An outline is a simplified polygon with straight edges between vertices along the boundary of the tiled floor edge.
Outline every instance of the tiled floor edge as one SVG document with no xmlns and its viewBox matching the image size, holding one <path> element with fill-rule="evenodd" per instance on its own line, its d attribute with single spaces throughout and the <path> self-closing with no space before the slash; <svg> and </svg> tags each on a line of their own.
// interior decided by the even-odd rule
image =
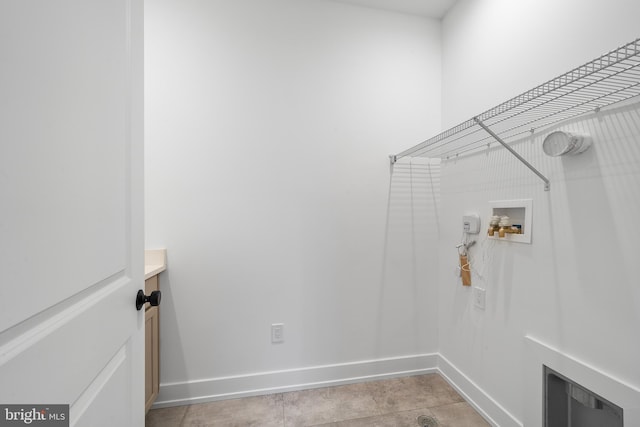
<svg viewBox="0 0 640 427">
<path fill-rule="evenodd" d="M 442 355 L 438 353 L 438 365 L 437 372 L 491 425 L 497 427 L 523 427 L 523 424 L 493 398 Z"/>
<path fill-rule="evenodd" d="M 437 373 L 438 353 L 431 353 L 352 362 L 295 369 L 276 371 L 165 384 L 161 384 L 159 395 L 153 409 L 182 405 L 201 403 L 221 400 L 331 386 L 399 377 L 432 373 Z"/>
</svg>

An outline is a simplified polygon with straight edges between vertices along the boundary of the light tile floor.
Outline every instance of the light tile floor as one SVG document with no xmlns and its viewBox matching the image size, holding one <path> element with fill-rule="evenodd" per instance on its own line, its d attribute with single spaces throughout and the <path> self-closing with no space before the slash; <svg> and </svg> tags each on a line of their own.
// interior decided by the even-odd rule
<svg viewBox="0 0 640 427">
<path fill-rule="evenodd" d="M 438 427 L 486 427 L 490 425 L 441 377 L 436 374 L 424 375 L 284 393 L 151 410 L 146 417 L 146 427 L 303 427 L 419 427 L 418 418 L 423 415 L 436 419 Z"/>
</svg>

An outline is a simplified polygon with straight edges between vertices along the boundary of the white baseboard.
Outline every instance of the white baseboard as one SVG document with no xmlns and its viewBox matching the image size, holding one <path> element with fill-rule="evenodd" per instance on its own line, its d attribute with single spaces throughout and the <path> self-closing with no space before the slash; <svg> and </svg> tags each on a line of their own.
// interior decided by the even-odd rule
<svg viewBox="0 0 640 427">
<path fill-rule="evenodd" d="M 368 381 L 404 376 L 417 375 L 437 372 L 439 354 L 433 353 L 346 363 L 259 373 L 182 382 L 161 384 L 158 398 L 153 406 L 155 408 L 183 405 L 235 398 L 315 388 Z"/>
<path fill-rule="evenodd" d="M 523 424 L 511 414 L 481 388 L 450 362 L 443 356 L 439 354 L 438 371 L 449 384 L 472 406 L 493 426 L 498 427 L 523 427 Z"/>
</svg>

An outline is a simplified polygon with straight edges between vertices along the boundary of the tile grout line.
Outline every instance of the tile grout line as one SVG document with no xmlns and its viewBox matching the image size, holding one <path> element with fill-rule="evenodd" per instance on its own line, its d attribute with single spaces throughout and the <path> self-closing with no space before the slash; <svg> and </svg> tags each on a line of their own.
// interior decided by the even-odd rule
<svg viewBox="0 0 640 427">
<path fill-rule="evenodd" d="M 455 405 L 463 403 L 469 403 L 463 400 L 462 401 L 458 401 L 454 402 L 446 403 L 441 404 L 432 406 L 427 408 L 427 409 L 438 408 Z"/>
<path fill-rule="evenodd" d="M 281 394 L 282 412 L 282 423 L 283 427 L 286 427 L 285 408 L 285 393 L 279 393 Z"/>
<path fill-rule="evenodd" d="M 403 410 L 360 417 L 341 419 L 343 420 L 335 420 L 331 422 L 327 423 L 319 424 L 315 424 L 305 427 L 320 427 L 329 426 L 338 423 L 350 422 L 353 421 L 371 419 L 377 419 L 383 417 L 387 417 L 400 415 L 404 413 L 415 412 L 413 411 L 428 412 L 430 417 L 436 418 L 434 414 L 430 410 L 430 408 L 415 408 L 413 409 Z M 438 407 L 447 406 L 448 404 L 437 406 Z"/>
<path fill-rule="evenodd" d="M 188 405 L 187 408 L 184 413 L 178 427 L 185 427 L 184 424 L 185 421 L 187 417 L 187 415 L 189 411 L 193 405 Z"/>
</svg>

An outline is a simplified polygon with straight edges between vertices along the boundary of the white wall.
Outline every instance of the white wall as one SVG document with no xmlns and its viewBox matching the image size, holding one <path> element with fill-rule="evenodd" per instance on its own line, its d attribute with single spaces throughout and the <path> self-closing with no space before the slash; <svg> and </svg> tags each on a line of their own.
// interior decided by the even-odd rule
<svg viewBox="0 0 640 427">
<path fill-rule="evenodd" d="M 391 182 L 387 156 L 440 130 L 441 97 L 440 26 L 436 21 L 325 1 L 273 0 L 207 1 L 147 0 L 146 5 L 146 247 L 168 247 L 169 270 L 161 276 L 163 303 L 161 313 L 161 402 L 224 396 L 274 387 L 294 386 L 300 382 L 338 381 L 352 377 L 428 368 L 427 354 L 437 351 L 436 277 L 434 207 L 429 191 L 410 191 L 432 187 L 431 166 L 419 163 L 398 165 Z M 270 343 L 270 324 L 285 323 L 285 343 L 274 345 Z M 292 368 L 301 374 L 287 376 Z"/>
<path fill-rule="evenodd" d="M 443 128 L 448 128 L 456 124 L 587 62 L 640 36 L 637 25 L 636 14 L 640 5 L 635 0 L 616 0 L 608 2 L 571 0 L 556 2 L 549 0 L 538 1 L 530 0 L 511 1 L 505 0 L 459 0 L 443 19 Z"/>
<path fill-rule="evenodd" d="M 445 372 L 460 380 L 461 388 L 501 426 L 528 424 L 527 414 L 542 408 L 530 408 L 524 378 L 533 367 L 525 364 L 525 335 L 530 335 L 606 374 L 640 390 L 640 342 L 636 331 L 640 320 L 640 293 L 636 269 L 640 231 L 632 225 L 640 214 L 640 107 L 636 104 L 565 123 L 556 128 L 590 132 L 596 138 L 593 149 L 577 157 L 565 159 L 544 157 L 541 148 L 543 134 L 517 143 L 514 147 L 551 179 L 551 192 L 544 192 L 542 181 L 502 149 L 442 163 L 440 247 L 439 342 Z M 606 2 L 556 1 L 461 0 L 443 21 L 443 122 L 447 128 L 640 36 L 637 23 L 640 3 L 631 0 Z M 533 198 L 533 244 L 490 243 L 482 236 L 470 255 L 476 267 L 473 284 L 486 289 L 486 311 L 473 307 L 470 290 L 460 286 L 452 273 L 457 260 L 453 247 L 460 239 L 460 216 L 467 211 L 479 211 L 485 228 L 489 213 L 489 200 Z"/>
</svg>

